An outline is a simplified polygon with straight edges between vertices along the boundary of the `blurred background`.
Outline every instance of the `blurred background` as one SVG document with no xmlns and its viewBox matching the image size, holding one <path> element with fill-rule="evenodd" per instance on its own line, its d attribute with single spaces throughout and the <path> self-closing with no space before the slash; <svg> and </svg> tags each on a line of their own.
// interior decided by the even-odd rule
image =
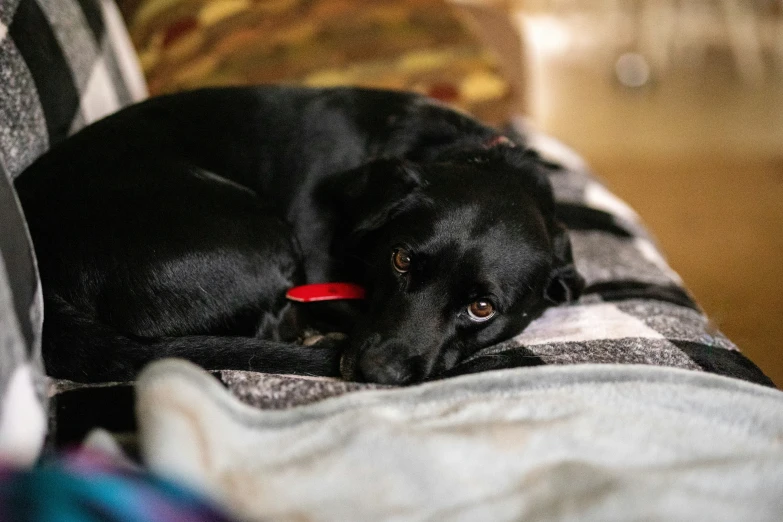
<svg viewBox="0 0 783 522">
<path fill-rule="evenodd" d="M 677 270 L 715 324 L 778 384 L 783 387 L 783 1 L 725 0 L 609 0 L 605 1 L 531 1 L 516 4 L 515 23 L 526 31 L 528 46 L 530 113 L 538 125 L 577 149 L 613 190 L 636 208 L 657 237 L 672 267 Z"/>
<path fill-rule="evenodd" d="M 667 258 L 714 322 L 779 385 L 783 386 L 783 126 L 783 0 L 386 0 L 119 0 L 153 95 L 201 86 L 281 82 L 320 86 L 347 84 L 417 90 L 458 106 L 493 124 L 502 124 L 510 112 L 524 113 L 538 127 L 577 149 L 610 188 L 636 208 L 657 237 Z"/>
</svg>

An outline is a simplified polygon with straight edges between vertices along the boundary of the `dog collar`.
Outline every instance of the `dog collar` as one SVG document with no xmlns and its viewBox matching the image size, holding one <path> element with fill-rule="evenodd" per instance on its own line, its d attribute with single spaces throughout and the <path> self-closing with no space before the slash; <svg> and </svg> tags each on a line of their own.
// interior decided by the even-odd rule
<svg viewBox="0 0 783 522">
<path fill-rule="evenodd" d="M 350 299 L 365 299 L 365 292 L 364 287 L 351 283 L 332 282 L 334 283 L 323 283 L 303 285 L 294 287 L 288 290 L 286 297 L 290 300 L 300 302 L 311 302 Z"/>
</svg>

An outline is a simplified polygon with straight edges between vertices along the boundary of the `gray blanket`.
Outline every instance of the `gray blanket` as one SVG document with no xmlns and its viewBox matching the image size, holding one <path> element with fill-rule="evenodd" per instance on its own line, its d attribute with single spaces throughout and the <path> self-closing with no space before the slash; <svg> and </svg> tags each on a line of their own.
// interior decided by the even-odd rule
<svg viewBox="0 0 783 522">
<path fill-rule="evenodd" d="M 779 521 L 783 512 L 783 392 L 707 373 L 638 365 L 586 365 L 538 367 L 488 372 L 404 389 L 365 391 L 281 411 L 258 410 L 237 402 L 215 379 L 187 362 L 171 360 L 154 364 L 143 373 L 137 385 L 137 406 L 144 458 L 153 469 L 199 487 L 241 517 L 281 520 L 578 520 L 582 521 L 675 520 Z"/>
</svg>

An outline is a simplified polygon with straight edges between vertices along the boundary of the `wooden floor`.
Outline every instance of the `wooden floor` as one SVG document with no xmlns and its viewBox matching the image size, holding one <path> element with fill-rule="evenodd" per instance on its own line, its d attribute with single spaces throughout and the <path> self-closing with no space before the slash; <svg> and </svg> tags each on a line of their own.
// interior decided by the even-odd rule
<svg viewBox="0 0 783 522">
<path fill-rule="evenodd" d="M 775 73 L 757 88 L 744 85 L 728 64 L 719 62 L 693 71 L 680 69 L 658 78 L 652 85 L 638 89 L 623 88 L 614 80 L 611 63 L 576 64 L 549 58 L 534 78 L 537 105 L 534 116 L 538 125 L 576 148 L 615 192 L 637 209 L 659 240 L 665 254 L 716 325 L 777 383 L 783 388 L 783 75 Z"/>
</svg>

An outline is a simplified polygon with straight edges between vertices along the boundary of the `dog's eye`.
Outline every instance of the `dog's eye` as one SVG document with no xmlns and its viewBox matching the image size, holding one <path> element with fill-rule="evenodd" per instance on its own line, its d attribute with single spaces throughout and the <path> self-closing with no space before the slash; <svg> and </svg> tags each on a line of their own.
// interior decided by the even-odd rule
<svg viewBox="0 0 783 522">
<path fill-rule="evenodd" d="M 393 251 L 392 256 L 392 265 L 395 270 L 400 273 L 407 273 L 410 269 L 412 260 L 411 256 L 407 250 L 400 248 L 398 248 Z"/>
<path fill-rule="evenodd" d="M 481 299 L 470 304 L 467 308 L 468 315 L 471 320 L 475 322 L 482 322 L 488 320 L 495 315 L 495 310 L 493 304 L 487 300 Z"/>
</svg>

